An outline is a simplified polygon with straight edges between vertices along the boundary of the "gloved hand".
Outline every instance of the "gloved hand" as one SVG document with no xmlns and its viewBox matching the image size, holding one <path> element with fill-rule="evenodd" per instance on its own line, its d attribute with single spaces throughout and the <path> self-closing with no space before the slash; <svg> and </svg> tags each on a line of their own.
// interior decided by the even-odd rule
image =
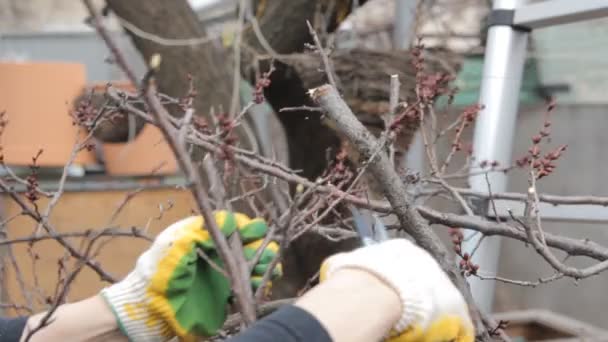
<svg viewBox="0 0 608 342">
<path fill-rule="evenodd" d="M 104 289 L 101 293 L 115 314 L 119 327 L 131 341 L 166 341 L 177 335 L 183 340 L 193 340 L 195 336 L 211 336 L 221 328 L 227 316 L 227 307 L 231 291 L 228 279 L 197 253 L 198 247 L 217 265 L 221 267 L 222 263 L 214 246 L 211 236 L 204 228 L 204 219 L 199 216 L 184 219 L 172 224 L 157 236 L 152 246 L 138 258 L 135 268 L 124 280 Z M 222 232 L 227 236 L 238 230 L 244 244 L 245 259 L 251 260 L 260 246 L 267 231 L 267 225 L 261 218 L 251 219 L 245 215 L 226 211 L 215 212 L 215 219 Z M 252 274 L 252 284 L 255 288 L 278 251 L 278 245 L 272 241 L 266 247 Z M 281 275 L 280 265 L 275 268 L 273 276 Z"/>
<path fill-rule="evenodd" d="M 325 260 L 321 267 L 320 280 L 324 281 L 337 271 L 344 268 L 355 268 L 364 270 L 376 276 L 398 293 L 402 304 L 402 312 L 401 317 L 386 338 L 393 342 L 441 342 L 445 341 L 474 342 L 474 328 L 464 299 L 432 256 L 423 249 L 404 239 L 393 239 L 384 242 L 360 248 L 350 252 L 336 254 Z"/>
</svg>

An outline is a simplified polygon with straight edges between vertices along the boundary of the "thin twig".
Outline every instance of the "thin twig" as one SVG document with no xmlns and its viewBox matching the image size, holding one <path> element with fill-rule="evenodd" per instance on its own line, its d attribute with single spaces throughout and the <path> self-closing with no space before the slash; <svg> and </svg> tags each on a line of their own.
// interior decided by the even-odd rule
<svg viewBox="0 0 608 342">
<path fill-rule="evenodd" d="M 51 199 L 47 205 L 45 212 L 41 216 L 42 222 L 47 221 L 51 212 L 58 203 L 60 198 L 63 194 L 64 187 L 66 182 L 69 171 L 74 161 L 83 148 L 86 141 L 93 135 L 93 131 L 89 132 L 87 136 L 83 139 L 83 143 L 79 143 L 81 131 L 77 129 L 76 141 L 69 157 L 63 168 L 62 174 L 58 183 L 58 188 L 54 193 Z M 39 224 L 36 230 L 36 234 L 40 232 L 42 228 L 42 223 Z"/>
<path fill-rule="evenodd" d="M 334 70 L 331 64 L 331 62 L 328 56 L 325 52 L 322 45 L 316 32 L 308 20 L 306 22 L 310 33 L 313 38 L 317 51 L 320 54 L 329 83 L 334 87 L 338 89 L 337 83 L 334 74 Z"/>
<path fill-rule="evenodd" d="M 279 110 L 279 112 L 297 112 L 304 111 L 319 112 L 323 112 L 322 108 L 307 106 L 298 106 L 296 107 L 284 107 Z"/>
<path fill-rule="evenodd" d="M 482 280 L 490 280 L 502 282 L 508 284 L 521 286 L 534 287 L 554 281 L 563 278 L 564 275 L 560 273 L 557 273 L 549 277 L 541 278 L 536 281 L 528 281 L 511 279 L 497 276 L 487 276 L 479 274 L 474 274 L 474 276 Z"/>
<path fill-rule="evenodd" d="M 0 177 L 0 190 L 10 196 L 14 202 L 18 204 L 24 214 L 34 219 L 37 223 L 41 223 L 43 228 L 47 231 L 48 234 L 57 234 L 57 230 L 47 221 L 43 220 L 40 216 L 40 214 L 31 209 L 20 196 L 10 189 L 10 188 Z M 115 278 L 105 271 L 97 262 L 87 259 L 72 246 L 65 238 L 58 236 L 55 240 L 63 246 L 70 254 L 72 256 L 80 260 L 86 260 L 86 265 L 99 275 L 102 281 L 106 281 L 112 283 L 116 282 Z"/>
<path fill-rule="evenodd" d="M 153 239 L 137 228 L 134 227 L 130 229 L 111 228 L 101 229 L 100 232 L 94 232 L 93 230 L 89 230 L 76 232 L 70 232 L 58 233 L 42 235 L 38 234 L 7 240 L 0 240 L 0 246 L 24 243 L 34 243 L 47 240 L 54 240 L 66 238 L 85 238 L 97 234 L 101 236 L 126 237 L 139 238 L 151 242 Z"/>
<path fill-rule="evenodd" d="M 89 257 L 93 245 L 97 238 L 95 237 L 91 239 L 84 253 L 85 258 L 78 261 L 78 262 L 74 269 L 66 278 L 63 283 L 61 290 L 56 297 L 51 307 L 44 315 L 38 323 L 33 329 L 28 329 L 28 332 L 25 338 L 25 342 L 29 342 L 33 335 L 54 321 L 52 316 L 55 312 L 65 301 L 71 285 L 85 265 L 86 261 Z"/>
<path fill-rule="evenodd" d="M 175 129 L 170 122 L 170 116 L 157 97 L 150 81 L 154 74 L 154 70 L 160 66 L 154 64 L 144 79 L 142 88 L 143 98 L 162 132 L 164 137 L 174 154 L 182 171 L 185 175 L 190 189 L 194 196 L 200 211 L 205 221 L 205 225 L 212 237 L 220 257 L 224 263 L 240 309 L 247 323 L 255 321 L 255 312 L 252 298 L 246 295 L 251 292 L 248 278 L 243 278 L 238 265 L 225 237 L 220 230 L 214 218 L 208 196 L 203 186 L 201 177 L 197 169 L 193 164 L 184 146 L 177 141 Z M 138 84 L 138 82 L 117 46 L 101 22 L 100 16 L 92 4 L 91 0 L 83 0 L 93 19 L 94 26 L 112 53 L 118 65 L 127 75 L 132 84 Z M 242 257 L 242 247 L 239 253 Z M 233 238 L 239 236 L 234 233 Z"/>
<path fill-rule="evenodd" d="M 108 225 L 112 224 L 116 219 L 118 216 L 130 201 L 138 194 L 144 190 L 144 189 L 145 188 L 141 187 L 140 188 L 130 191 L 126 194 L 124 198 L 117 206 L 113 213 L 111 214 L 107 224 Z"/>
<path fill-rule="evenodd" d="M 394 74 L 390 76 L 390 85 L 389 108 L 389 112 L 385 117 L 385 130 L 388 130 L 392 122 L 394 121 L 399 103 L 400 85 L 399 76 L 398 74 Z M 389 146 L 389 159 L 392 165 L 395 165 L 395 150 L 394 145 L 392 142 Z"/>
</svg>

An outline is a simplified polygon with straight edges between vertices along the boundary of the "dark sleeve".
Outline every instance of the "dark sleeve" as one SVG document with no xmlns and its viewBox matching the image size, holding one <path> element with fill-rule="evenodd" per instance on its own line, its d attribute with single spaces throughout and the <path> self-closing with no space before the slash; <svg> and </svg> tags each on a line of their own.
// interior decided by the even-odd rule
<svg viewBox="0 0 608 342">
<path fill-rule="evenodd" d="M 318 320 L 306 311 L 293 305 L 287 305 L 274 312 L 274 313 L 262 319 L 240 334 L 225 341 L 228 342 L 263 342 L 270 341 L 293 342 L 333 342 L 325 329 Z"/>
<path fill-rule="evenodd" d="M 0 318 L 0 341 L 5 342 L 17 342 L 20 340 L 21 336 L 26 324 L 28 317 L 8 318 Z"/>
</svg>

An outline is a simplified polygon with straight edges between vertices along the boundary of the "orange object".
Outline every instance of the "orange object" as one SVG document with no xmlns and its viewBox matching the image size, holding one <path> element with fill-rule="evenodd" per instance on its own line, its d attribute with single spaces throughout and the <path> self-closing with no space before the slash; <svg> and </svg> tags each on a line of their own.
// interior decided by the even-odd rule
<svg viewBox="0 0 608 342">
<path fill-rule="evenodd" d="M 104 143 L 103 148 L 106 166 L 106 172 L 111 175 L 124 176 L 136 176 L 176 174 L 178 167 L 174 155 L 159 129 L 153 125 L 146 124 L 141 131 L 131 142 L 125 143 Z"/>
<path fill-rule="evenodd" d="M 128 231 L 133 227 L 139 227 L 146 234 L 152 238 L 169 225 L 195 212 L 196 204 L 189 190 L 177 189 L 173 186 L 154 188 L 136 186 L 123 190 L 101 191 L 66 191 L 60 198 L 49 217 L 49 222 L 56 228 L 58 233 L 70 233 L 83 232 L 91 228 L 95 230 L 107 227 L 109 218 L 113 217 L 111 225 Z M 3 296 L 1 302 L 27 306 L 26 293 L 32 294 L 34 313 L 49 309 L 47 304 L 43 302 L 46 297 L 55 298 L 55 290 L 62 274 L 59 270 L 70 273 L 77 265 L 74 258 L 64 263 L 57 262 L 65 256 L 65 249 L 58 243 L 51 239 L 30 245 L 26 243 L 12 245 L 16 262 L 23 277 L 23 284 L 17 278 L 15 269 L 4 251 L 5 246 L 0 246 L 0 262 L 4 262 L 4 269 L 0 269 L 0 289 Z M 143 239 L 123 236 L 113 236 L 109 244 L 107 238 L 100 238 L 95 246 L 104 245 L 93 259 L 115 278 L 120 279 L 132 270 L 139 255 L 151 244 Z M 38 223 L 26 216 L 20 215 L 21 207 L 6 194 L 0 194 L 0 199 L 3 211 L 3 217 L 16 217 L 3 227 L 8 239 L 17 239 L 30 236 L 36 231 Z M 69 302 L 74 302 L 97 294 L 106 284 L 89 267 L 84 267 L 70 287 L 68 295 Z M 84 235 L 85 239 L 77 237 L 67 239 L 79 250 L 90 242 L 90 235 Z M 10 306 L 1 310 L 3 315 L 29 314 L 23 311 L 15 312 Z M 38 203 L 41 208 L 45 208 L 51 199 L 42 196 Z M 164 207 L 163 214 L 159 217 L 159 205 Z M 40 258 L 34 263 L 31 255 L 36 255 Z M 122 207 L 118 215 L 114 217 L 118 207 Z M 0 337 L 0 341 L 6 340 Z"/>
<path fill-rule="evenodd" d="M 85 67 L 81 63 L 37 62 L 35 63 L 0 63 L 0 111 L 6 111 L 8 124 L 1 138 L 5 164 L 22 166 L 29 165 L 40 149 L 44 151 L 38 160 L 38 165 L 50 167 L 62 167 L 69 159 L 76 142 L 77 134 L 82 138 L 87 134 L 83 131 L 79 132 L 79 127 L 74 125 L 70 114 L 73 102 L 85 85 Z M 95 164 L 95 155 L 85 149 L 79 152 L 74 162 L 77 165 Z"/>
<path fill-rule="evenodd" d="M 161 131 L 155 126 L 147 123 L 132 141 L 125 143 L 103 143 L 103 150 L 105 161 L 106 172 L 111 175 L 120 176 L 131 176 L 164 175 L 175 174 L 178 170 L 178 166 L 173 153 L 164 138 Z M 109 82 L 115 87 L 126 91 L 135 92 L 135 88 L 130 83 L 124 82 Z M 89 86 L 97 93 L 101 93 L 105 92 L 107 83 L 100 83 Z"/>
</svg>

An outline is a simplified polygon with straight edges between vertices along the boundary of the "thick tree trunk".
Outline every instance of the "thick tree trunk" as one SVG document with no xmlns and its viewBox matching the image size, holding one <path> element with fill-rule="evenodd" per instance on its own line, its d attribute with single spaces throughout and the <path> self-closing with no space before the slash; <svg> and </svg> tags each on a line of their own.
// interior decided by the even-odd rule
<svg viewBox="0 0 608 342">
<path fill-rule="evenodd" d="M 179 97 L 186 95 L 188 87 L 188 75 L 193 75 L 198 92 L 195 99 L 195 106 L 199 115 L 208 115 L 210 107 L 221 108 L 228 111 L 231 97 L 231 85 L 230 80 L 231 70 L 227 54 L 221 47 L 213 46 L 212 43 L 187 46 L 164 46 L 143 38 L 133 36 L 133 42 L 146 62 L 154 53 L 159 53 L 162 57 L 162 63 L 157 78 L 160 91 L 172 96 Z M 163 37 L 176 39 L 198 37 L 205 37 L 205 32 L 192 8 L 186 0 L 152 0 L 140 1 L 106 0 L 108 4 L 114 13 L 143 30 Z"/>
</svg>

